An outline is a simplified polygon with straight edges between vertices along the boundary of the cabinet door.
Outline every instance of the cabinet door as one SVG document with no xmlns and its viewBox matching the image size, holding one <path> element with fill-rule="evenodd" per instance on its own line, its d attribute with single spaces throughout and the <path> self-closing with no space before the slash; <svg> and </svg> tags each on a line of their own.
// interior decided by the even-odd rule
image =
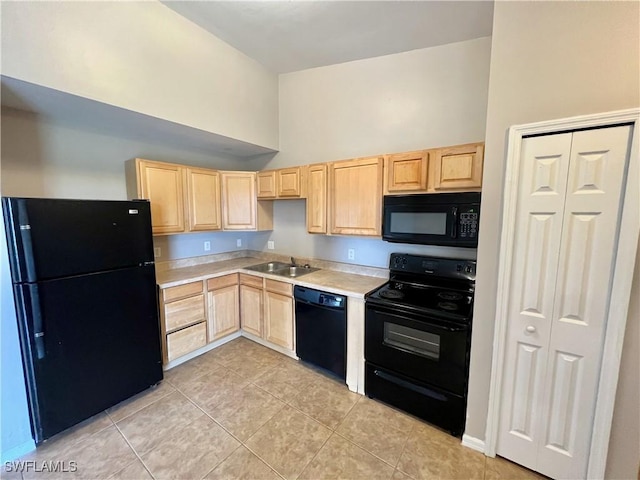
<svg viewBox="0 0 640 480">
<path fill-rule="evenodd" d="M 271 171 L 257 172 L 257 197 L 263 199 L 272 199 L 276 198 L 276 171 L 275 170 Z"/>
<path fill-rule="evenodd" d="M 290 350 L 294 350 L 294 323 L 293 298 L 289 296 L 267 291 L 265 294 L 265 308 L 266 340 L 281 346 Z"/>
<path fill-rule="evenodd" d="M 484 144 L 470 144 L 454 147 L 435 150 L 433 154 L 431 173 L 433 180 L 433 188 L 438 191 L 443 190 L 452 189 L 456 190 L 461 189 L 480 189 L 482 182 L 483 154 Z"/>
<path fill-rule="evenodd" d="M 309 165 L 308 174 L 308 189 L 306 206 L 307 226 L 308 233 L 327 233 L 327 164 Z"/>
<path fill-rule="evenodd" d="M 301 196 L 300 167 L 294 167 L 277 170 L 277 175 L 278 179 L 277 184 L 277 197 L 288 197 L 297 198 Z"/>
<path fill-rule="evenodd" d="M 187 197 L 189 224 L 189 231 L 216 230 L 221 229 L 221 212 L 220 177 L 219 172 L 205 169 L 186 168 L 187 188 Z"/>
<path fill-rule="evenodd" d="M 240 310 L 241 326 L 243 330 L 262 338 L 263 330 L 263 292 L 262 288 L 258 288 L 246 285 L 240 285 Z"/>
<path fill-rule="evenodd" d="M 256 230 L 257 225 L 256 218 L 257 197 L 256 196 L 256 174 L 253 172 L 221 172 L 223 191 L 223 229 L 228 230 Z"/>
<path fill-rule="evenodd" d="M 240 326 L 239 305 L 239 290 L 238 285 L 231 285 L 226 287 L 210 291 L 208 294 L 209 307 L 208 312 L 208 341 L 211 342 L 228 335 L 239 330 Z"/>
<path fill-rule="evenodd" d="M 428 161 L 429 155 L 428 151 L 418 151 L 388 155 L 385 160 L 385 193 L 415 192 L 426 191 L 427 187 L 427 177 Z"/>
<path fill-rule="evenodd" d="M 136 159 L 136 168 L 138 192 L 139 197 L 150 200 L 152 223 L 152 234 L 180 233 L 185 231 L 184 210 L 184 168 L 178 165 Z"/>
<path fill-rule="evenodd" d="M 382 157 L 367 158 L 333 163 L 329 167 L 330 233 L 335 234 L 381 236 L 382 182 L 383 161 Z"/>
</svg>

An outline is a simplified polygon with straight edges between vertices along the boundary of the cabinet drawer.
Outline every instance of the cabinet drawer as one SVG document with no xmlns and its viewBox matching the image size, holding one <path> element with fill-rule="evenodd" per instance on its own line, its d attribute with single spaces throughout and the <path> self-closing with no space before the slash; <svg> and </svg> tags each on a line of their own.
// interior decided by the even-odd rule
<svg viewBox="0 0 640 480">
<path fill-rule="evenodd" d="M 204 322 L 167 335 L 167 352 L 168 362 L 206 345 L 206 323 Z"/>
<path fill-rule="evenodd" d="M 276 281 L 267 279 L 265 281 L 265 289 L 268 291 L 278 293 L 285 295 L 292 296 L 293 292 L 293 285 L 289 283 Z"/>
<path fill-rule="evenodd" d="M 239 280 L 241 284 L 247 285 L 262 289 L 263 285 L 263 281 L 262 277 L 253 276 L 253 275 L 244 274 L 240 273 L 239 276 Z"/>
<path fill-rule="evenodd" d="M 168 288 L 162 290 L 163 298 L 164 303 L 169 302 L 176 299 L 191 296 L 203 292 L 203 282 L 199 281 L 186 284 Z"/>
<path fill-rule="evenodd" d="M 201 321 L 205 319 L 205 311 L 204 294 L 194 296 L 168 303 L 164 305 L 165 329 L 169 332 L 178 328 Z"/>
<path fill-rule="evenodd" d="M 229 286 L 238 284 L 238 274 L 231 274 L 227 275 L 210 279 L 207 280 L 207 287 L 208 291 L 226 287 Z"/>
</svg>

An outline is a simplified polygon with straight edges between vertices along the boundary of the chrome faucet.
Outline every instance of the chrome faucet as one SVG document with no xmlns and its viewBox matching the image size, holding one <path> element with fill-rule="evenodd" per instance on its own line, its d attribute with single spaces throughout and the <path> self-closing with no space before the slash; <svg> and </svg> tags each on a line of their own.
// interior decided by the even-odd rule
<svg viewBox="0 0 640 480">
<path fill-rule="evenodd" d="M 292 267 L 293 266 L 297 266 L 296 263 L 296 262 L 294 257 L 290 257 Z"/>
</svg>

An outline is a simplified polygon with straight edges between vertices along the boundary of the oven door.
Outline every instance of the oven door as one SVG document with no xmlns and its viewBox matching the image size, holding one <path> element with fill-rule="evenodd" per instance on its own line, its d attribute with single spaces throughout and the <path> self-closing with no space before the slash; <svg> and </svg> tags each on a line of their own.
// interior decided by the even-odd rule
<svg viewBox="0 0 640 480">
<path fill-rule="evenodd" d="M 365 360 L 419 381 L 428 383 L 456 394 L 465 395 L 468 375 L 468 348 L 470 337 L 470 327 L 430 318 L 419 314 L 404 312 L 368 302 L 366 306 L 365 329 Z"/>
</svg>

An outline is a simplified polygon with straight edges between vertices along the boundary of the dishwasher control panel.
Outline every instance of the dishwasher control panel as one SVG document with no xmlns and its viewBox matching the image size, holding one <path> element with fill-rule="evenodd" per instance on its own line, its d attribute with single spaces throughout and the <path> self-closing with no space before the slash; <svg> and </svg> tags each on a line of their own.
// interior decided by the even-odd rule
<svg viewBox="0 0 640 480">
<path fill-rule="evenodd" d="M 346 307 L 346 297 L 344 296 L 333 294 L 295 285 L 294 290 L 294 297 L 296 301 L 328 307 L 342 309 Z"/>
</svg>

